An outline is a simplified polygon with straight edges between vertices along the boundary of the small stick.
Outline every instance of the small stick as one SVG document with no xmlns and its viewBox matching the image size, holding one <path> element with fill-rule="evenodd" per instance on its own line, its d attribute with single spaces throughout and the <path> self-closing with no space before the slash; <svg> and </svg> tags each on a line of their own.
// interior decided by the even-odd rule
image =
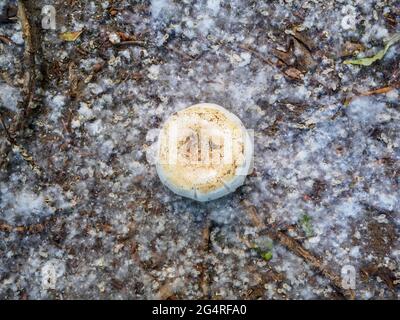
<svg viewBox="0 0 400 320">
<path fill-rule="evenodd" d="M 146 46 L 148 44 L 144 41 L 134 40 L 129 40 L 125 41 L 122 41 L 118 43 L 115 44 L 115 46 L 120 47 L 120 46 L 129 45 Z"/>
<path fill-rule="evenodd" d="M 210 280 L 210 276 L 208 268 L 208 264 L 206 262 L 202 262 L 200 268 L 201 266 L 200 281 L 200 288 L 202 289 L 203 295 L 206 299 L 211 299 Z M 206 257 L 209 252 L 211 245 L 211 240 L 210 236 L 212 225 L 208 219 L 207 220 L 207 221 L 202 233 L 202 249 L 204 253 L 204 257 Z"/>
<path fill-rule="evenodd" d="M 245 209 L 254 225 L 264 230 L 271 239 L 278 242 L 289 250 L 293 253 L 300 257 L 309 264 L 321 274 L 327 278 L 331 283 L 333 287 L 347 299 L 355 299 L 355 294 L 353 290 L 343 288 L 341 282 L 341 278 L 332 271 L 323 265 L 323 261 L 318 257 L 313 254 L 307 250 L 297 241 L 283 232 L 278 230 L 274 230 L 271 226 L 266 225 L 261 219 L 258 214 L 256 208 L 252 204 L 245 200 L 243 204 L 245 205 Z"/>
</svg>

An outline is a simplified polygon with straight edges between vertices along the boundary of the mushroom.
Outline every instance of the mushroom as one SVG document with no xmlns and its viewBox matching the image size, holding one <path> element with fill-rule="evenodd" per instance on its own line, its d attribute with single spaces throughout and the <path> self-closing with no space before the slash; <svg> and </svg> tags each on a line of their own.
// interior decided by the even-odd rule
<svg viewBox="0 0 400 320">
<path fill-rule="evenodd" d="M 243 184 L 252 164 L 253 144 L 249 134 L 238 117 L 222 107 L 212 103 L 200 103 L 182 110 L 169 117 L 161 129 L 158 139 L 156 163 L 156 169 L 162 183 L 178 195 L 202 202 L 213 200 L 221 197 L 234 191 Z"/>
</svg>

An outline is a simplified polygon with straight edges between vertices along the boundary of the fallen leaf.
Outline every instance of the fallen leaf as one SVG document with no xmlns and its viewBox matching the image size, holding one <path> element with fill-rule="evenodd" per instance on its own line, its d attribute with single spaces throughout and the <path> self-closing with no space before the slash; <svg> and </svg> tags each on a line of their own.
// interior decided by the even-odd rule
<svg viewBox="0 0 400 320">
<path fill-rule="evenodd" d="M 81 31 L 69 32 L 61 33 L 60 35 L 60 39 L 65 41 L 72 42 L 76 41 L 79 37 L 82 34 L 83 30 L 79 30 Z"/>
<path fill-rule="evenodd" d="M 289 77 L 289 78 L 297 80 L 301 80 L 303 76 L 302 72 L 299 70 L 295 68 L 289 68 L 283 72 Z"/>
<path fill-rule="evenodd" d="M 304 45 L 295 38 L 293 36 L 292 40 L 293 46 L 293 54 L 296 58 L 296 61 L 299 68 L 300 69 L 305 72 L 315 67 L 317 64 L 314 60 L 310 52 L 305 45 Z"/>
<path fill-rule="evenodd" d="M 394 35 L 386 44 L 383 49 L 379 51 L 373 56 L 364 58 L 349 60 L 344 61 L 343 63 L 346 64 L 369 66 L 378 60 L 381 60 L 384 56 L 390 47 L 400 40 L 400 33 Z"/>
<path fill-rule="evenodd" d="M 307 36 L 306 35 L 301 33 L 296 30 L 293 30 L 293 33 L 291 33 L 294 37 L 304 45 L 306 46 L 309 51 L 311 51 L 315 50 L 316 46 L 312 40 Z"/>
</svg>

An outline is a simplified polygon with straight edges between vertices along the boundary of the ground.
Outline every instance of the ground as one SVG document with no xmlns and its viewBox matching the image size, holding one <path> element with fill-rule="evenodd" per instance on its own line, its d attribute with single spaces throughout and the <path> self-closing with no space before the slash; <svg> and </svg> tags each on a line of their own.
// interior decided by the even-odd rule
<svg viewBox="0 0 400 320">
<path fill-rule="evenodd" d="M 381 59 L 368 66 L 343 63 L 349 59 L 373 56 L 400 30 L 400 2 L 391 0 L 288 1 L 172 1 L 90 1 L 86 0 L 22 1 L 16 19 L 16 1 L 0 0 L 0 299 L 303 299 L 398 299 L 400 295 L 400 114 L 399 93 L 400 75 L 399 44 L 393 44 Z M 199 102 L 217 103 L 237 115 L 254 134 L 254 170 L 236 192 L 213 202 L 200 203 L 177 196 L 161 184 L 154 166 L 154 148 L 160 126 L 173 112 Z M 50 4 L 55 8 L 56 26 L 52 30 L 42 24 L 42 7 Z"/>
</svg>

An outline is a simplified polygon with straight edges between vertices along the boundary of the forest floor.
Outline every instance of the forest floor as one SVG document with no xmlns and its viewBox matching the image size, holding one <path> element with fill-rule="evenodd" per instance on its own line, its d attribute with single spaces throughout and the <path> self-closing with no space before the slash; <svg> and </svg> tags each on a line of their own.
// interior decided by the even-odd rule
<svg viewBox="0 0 400 320">
<path fill-rule="evenodd" d="M 370 65 L 348 64 L 347 60 L 373 56 L 400 32 L 400 2 L 391 0 L 235 1 L 176 1 L 170 0 L 126 1 L 53 0 L 52 8 L 42 9 L 49 1 L 40 0 L 24 1 L 0 0 L 0 299 L 312 299 L 398 299 L 400 295 L 400 59 L 400 44 L 394 42 Z M 153 163 L 155 143 L 160 126 L 175 111 L 199 102 L 217 103 L 237 115 L 247 128 L 254 131 L 254 170 L 236 192 L 215 201 L 200 203 L 175 195 L 160 183 Z M 42 24 L 44 9 L 55 13 L 55 29 Z"/>
</svg>

